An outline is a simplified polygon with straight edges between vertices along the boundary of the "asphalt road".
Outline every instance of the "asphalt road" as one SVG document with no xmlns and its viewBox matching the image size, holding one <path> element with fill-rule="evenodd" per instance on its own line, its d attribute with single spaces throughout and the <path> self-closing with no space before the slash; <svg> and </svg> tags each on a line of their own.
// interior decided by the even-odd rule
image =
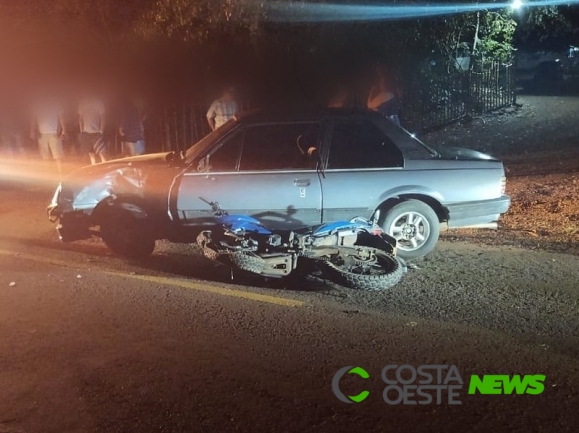
<svg viewBox="0 0 579 433">
<path fill-rule="evenodd" d="M 399 285 L 389 292 L 368 294 L 326 285 L 321 281 L 307 280 L 290 285 L 252 280 L 230 281 L 229 271 L 200 258 L 193 247 L 162 244 L 147 263 L 128 263 L 110 255 L 98 239 L 61 246 L 43 211 L 51 197 L 49 188 L 17 187 L 0 183 L 0 433 L 13 432 L 343 432 L 404 431 L 485 432 L 576 431 L 579 418 L 579 315 L 579 257 L 506 247 L 489 247 L 472 244 L 442 242 L 430 259 L 418 261 Z M 443 390 L 441 404 L 391 405 L 383 401 L 382 367 L 390 365 L 455 365 L 464 383 L 459 393 L 460 405 L 449 405 Z M 472 374 L 545 374 L 544 391 L 541 395 L 468 395 L 468 385 Z M 362 403 L 343 403 L 332 393 L 332 377 L 344 366 L 361 366 L 371 375 L 368 379 L 349 375 L 341 380 L 341 391 L 351 396 L 365 389 L 371 393 Z"/>
</svg>

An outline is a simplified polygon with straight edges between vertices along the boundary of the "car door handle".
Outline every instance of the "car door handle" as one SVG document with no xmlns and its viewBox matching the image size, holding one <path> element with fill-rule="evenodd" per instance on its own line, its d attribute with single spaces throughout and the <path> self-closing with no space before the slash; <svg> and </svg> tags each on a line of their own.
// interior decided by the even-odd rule
<svg viewBox="0 0 579 433">
<path fill-rule="evenodd" d="M 295 179 L 294 181 L 294 185 L 300 187 L 305 187 L 310 185 L 310 180 L 308 179 Z"/>
</svg>

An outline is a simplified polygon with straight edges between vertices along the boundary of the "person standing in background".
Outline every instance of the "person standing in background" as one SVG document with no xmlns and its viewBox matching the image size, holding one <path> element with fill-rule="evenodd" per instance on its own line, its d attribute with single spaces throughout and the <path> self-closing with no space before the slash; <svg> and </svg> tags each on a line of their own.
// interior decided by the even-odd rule
<svg viewBox="0 0 579 433">
<path fill-rule="evenodd" d="M 127 106 L 123 111 L 123 114 L 120 120 L 119 131 L 123 144 L 123 152 L 131 156 L 137 156 L 145 153 L 144 128 L 144 122 L 146 118 L 142 104 L 140 104 L 138 100 L 134 99 Z"/>
<path fill-rule="evenodd" d="M 79 122 L 81 136 L 80 140 L 82 150 L 85 154 L 88 153 L 92 165 L 97 164 L 97 157 L 102 162 L 106 162 L 106 145 L 104 140 L 105 120 L 105 108 L 103 103 L 100 99 L 91 96 L 84 99 L 80 102 L 78 110 Z"/>
<path fill-rule="evenodd" d="M 21 113 L 15 106 L 4 106 L 0 108 L 0 150 L 11 156 L 25 156 L 26 152 L 23 143 L 23 139 L 22 135 L 23 125 Z"/>
<path fill-rule="evenodd" d="M 229 120 L 234 117 L 238 110 L 238 105 L 235 99 L 235 88 L 229 87 L 224 92 L 221 97 L 212 103 L 207 113 L 207 121 L 212 131 L 213 131 L 221 126 Z"/>
<path fill-rule="evenodd" d="M 379 112 L 390 119 L 394 123 L 399 126 L 401 125 L 399 115 L 401 104 L 400 92 L 396 85 L 392 75 L 388 71 L 381 70 L 378 74 L 378 83 L 371 88 L 367 101 L 367 107 L 372 110 Z"/>
<path fill-rule="evenodd" d="M 66 159 L 74 157 L 79 159 L 83 152 L 80 143 L 80 132 L 78 128 L 78 121 L 77 110 L 75 106 L 71 104 L 66 104 L 63 116 L 66 130 L 66 134 L 63 138 L 63 146 Z"/>
<path fill-rule="evenodd" d="M 66 129 L 63 117 L 63 110 L 61 105 L 54 101 L 50 100 L 45 100 L 38 103 L 33 109 L 30 135 L 33 140 L 37 138 L 41 158 L 44 160 L 54 159 L 60 178 L 62 175 L 62 160 L 64 156 L 62 141 L 62 136 L 66 134 Z"/>
</svg>

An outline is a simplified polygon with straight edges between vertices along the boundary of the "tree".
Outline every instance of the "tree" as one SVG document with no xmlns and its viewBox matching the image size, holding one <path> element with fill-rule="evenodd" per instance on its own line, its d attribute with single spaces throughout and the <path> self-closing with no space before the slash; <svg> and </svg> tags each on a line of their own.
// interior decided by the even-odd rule
<svg viewBox="0 0 579 433">
<path fill-rule="evenodd" d="M 262 6 L 259 2 L 248 0 L 155 0 L 150 8 L 142 14 L 139 22 L 135 30 L 148 39 L 162 37 L 173 38 L 189 44 L 202 43 L 216 35 L 244 33 L 257 23 Z"/>
<path fill-rule="evenodd" d="M 517 44 L 532 49 L 555 49 L 553 50 L 567 49 L 573 38 L 574 29 L 573 22 L 577 23 L 579 15 L 574 8 L 562 6 L 543 6 L 541 7 L 535 7 L 525 11 L 521 21 L 516 37 Z"/>
<path fill-rule="evenodd" d="M 510 61 L 514 50 L 513 39 L 516 27 L 516 23 L 512 18 L 510 14 L 503 12 L 487 12 L 482 19 L 482 30 L 478 50 L 472 54 L 478 54 L 483 62 L 490 60 L 505 63 Z"/>
</svg>

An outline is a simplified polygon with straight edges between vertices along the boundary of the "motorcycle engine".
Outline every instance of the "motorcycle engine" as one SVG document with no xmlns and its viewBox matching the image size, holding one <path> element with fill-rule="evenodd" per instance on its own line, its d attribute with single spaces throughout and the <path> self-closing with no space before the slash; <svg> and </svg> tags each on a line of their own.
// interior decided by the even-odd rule
<svg viewBox="0 0 579 433">
<path fill-rule="evenodd" d="M 237 239 L 229 241 L 227 240 L 222 240 L 220 243 L 221 246 L 226 248 L 230 250 L 239 251 L 258 251 L 258 242 L 250 238 L 240 238 L 242 239 Z"/>
<path fill-rule="evenodd" d="M 357 241 L 358 237 L 357 233 L 353 229 L 348 231 L 342 231 L 334 234 L 330 236 L 327 236 L 315 239 L 313 243 L 314 246 L 338 246 L 353 247 Z"/>
<path fill-rule="evenodd" d="M 278 247 L 282 245 L 282 237 L 278 234 L 274 234 L 270 236 L 269 235 L 268 244 L 273 247 Z"/>
</svg>

